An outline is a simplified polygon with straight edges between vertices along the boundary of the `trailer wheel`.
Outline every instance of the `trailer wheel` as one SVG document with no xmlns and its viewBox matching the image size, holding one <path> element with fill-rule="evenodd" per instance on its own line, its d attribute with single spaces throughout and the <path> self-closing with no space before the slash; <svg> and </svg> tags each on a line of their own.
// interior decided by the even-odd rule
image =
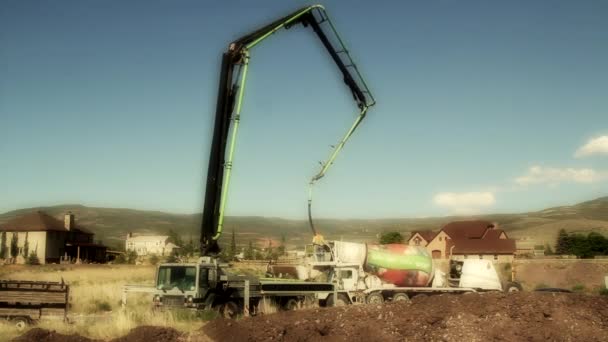
<svg viewBox="0 0 608 342">
<path fill-rule="evenodd" d="M 393 296 L 392 301 L 397 302 L 402 301 L 407 302 L 411 301 L 410 300 L 409 296 L 405 293 L 398 293 Z"/>
<path fill-rule="evenodd" d="M 369 294 L 368 295 L 366 299 L 366 300 L 368 304 L 381 304 L 384 302 L 384 298 L 382 294 L 379 292 L 374 292 Z"/>
<path fill-rule="evenodd" d="M 507 282 L 507 283 L 504 289 L 506 293 L 507 292 L 519 292 L 523 290 L 522 285 L 516 282 Z"/>
<path fill-rule="evenodd" d="M 349 300 L 347 296 L 341 293 L 337 295 L 337 301 L 335 302 L 335 306 L 345 306 L 349 304 Z M 333 294 L 332 294 L 327 298 L 326 303 L 326 307 L 330 307 L 334 306 L 334 301 Z"/>
<path fill-rule="evenodd" d="M 229 301 L 225 303 L 220 307 L 220 313 L 224 318 L 228 319 L 232 319 L 236 318 L 239 310 L 238 306 L 235 302 L 231 301 Z"/>
<path fill-rule="evenodd" d="M 14 325 L 18 331 L 22 331 L 28 326 L 30 322 L 29 319 L 22 317 L 16 317 L 12 319 L 11 319 Z"/>
</svg>

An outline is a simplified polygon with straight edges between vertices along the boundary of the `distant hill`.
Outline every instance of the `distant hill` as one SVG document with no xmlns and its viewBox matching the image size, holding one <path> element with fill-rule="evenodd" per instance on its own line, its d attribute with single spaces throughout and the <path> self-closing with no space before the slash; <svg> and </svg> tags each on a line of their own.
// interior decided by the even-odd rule
<svg viewBox="0 0 608 342">
<path fill-rule="evenodd" d="M 510 237 L 519 238 L 534 238 L 538 244 L 554 243 L 558 230 L 563 228 L 569 231 L 585 233 L 592 231 L 608 234 L 608 197 L 603 197 L 571 206 L 555 207 L 535 212 L 515 214 L 494 214 L 469 217 L 440 217 L 413 219 L 404 218 L 394 219 L 323 219 L 315 220 L 316 227 L 328 239 L 342 239 L 352 241 L 377 241 L 378 234 L 385 231 L 400 231 L 407 239 L 410 231 L 426 229 L 438 230 L 446 223 L 455 220 L 475 218 L 485 219 L 499 223 L 500 227 L 506 230 Z M 12 218 L 34 210 L 42 210 L 60 219 L 64 213 L 70 211 L 74 213 L 78 222 L 96 233 L 97 239 L 112 247 L 124 247 L 124 238 L 128 231 L 137 234 L 165 233 L 172 229 L 186 240 L 191 236 L 196 240 L 199 235 L 201 214 L 190 215 L 128 209 L 87 207 L 80 205 L 59 205 L 56 206 L 15 210 L 0 215 L 0 224 Z M 244 245 L 251 240 L 260 245 L 265 245 L 270 238 L 275 245 L 284 235 L 288 245 L 302 246 L 311 240 L 311 233 L 307 221 L 265 217 L 227 217 L 225 232 L 220 242 L 228 243 L 232 229 L 236 234 L 237 244 Z"/>
</svg>

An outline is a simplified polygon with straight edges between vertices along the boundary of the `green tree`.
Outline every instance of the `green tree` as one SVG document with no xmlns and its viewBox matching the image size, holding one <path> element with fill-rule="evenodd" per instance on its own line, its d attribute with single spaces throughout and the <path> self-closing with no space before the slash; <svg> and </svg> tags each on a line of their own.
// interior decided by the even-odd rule
<svg viewBox="0 0 608 342">
<path fill-rule="evenodd" d="M 249 260 L 250 260 L 254 259 L 255 255 L 255 254 L 252 241 L 250 240 L 248 245 L 244 252 L 244 259 Z"/>
<path fill-rule="evenodd" d="M 270 260 L 273 259 L 273 252 L 272 241 L 269 237 L 268 242 L 268 246 L 266 252 L 266 259 Z"/>
<path fill-rule="evenodd" d="M 159 258 L 156 254 L 152 254 L 149 258 L 149 261 L 151 265 L 155 265 L 159 262 Z"/>
<path fill-rule="evenodd" d="M 385 244 L 402 243 L 403 241 L 403 236 L 398 232 L 386 232 L 388 233 L 384 233 L 380 236 L 379 243 L 381 244 Z"/>
<path fill-rule="evenodd" d="M 168 257 L 166 261 L 169 263 L 173 263 L 178 262 L 177 253 L 176 249 L 173 249 Z"/>
<path fill-rule="evenodd" d="M 286 251 L 286 239 L 284 234 L 282 234 L 281 239 L 281 243 L 279 247 L 278 245 L 277 251 L 279 256 L 284 256 Z"/>
<path fill-rule="evenodd" d="M 544 254 L 547 255 L 554 255 L 554 251 L 553 250 L 549 244 L 546 244 L 544 248 Z"/>
<path fill-rule="evenodd" d="M 24 258 L 28 258 L 29 256 L 29 245 L 28 236 L 28 232 L 25 233 L 25 239 L 22 254 Z"/>
<path fill-rule="evenodd" d="M 237 248 L 236 243 L 235 232 L 233 228 L 232 230 L 230 247 L 228 251 L 228 258 L 232 261 L 235 257 L 237 253 Z"/>
<path fill-rule="evenodd" d="M 182 247 L 184 246 L 180 236 L 175 232 L 171 229 L 167 232 L 168 238 L 168 240 L 167 241 L 172 243 L 180 247 Z"/>
<path fill-rule="evenodd" d="M 590 232 L 587 237 L 587 243 L 589 247 L 590 253 L 593 256 L 600 255 L 604 255 L 608 254 L 608 240 L 602 235 L 598 233 L 594 232 Z"/>
<path fill-rule="evenodd" d="M 33 250 L 29 255 L 26 260 L 26 263 L 29 265 L 39 265 L 40 263 L 39 259 L 37 255 Z"/>
<path fill-rule="evenodd" d="M 136 252 L 133 250 L 129 250 L 131 251 L 126 252 L 125 261 L 126 263 L 131 264 L 135 264 L 137 260 L 138 256 Z"/>
<path fill-rule="evenodd" d="M 190 238 L 188 242 L 183 246 L 181 250 L 183 255 L 188 256 L 193 256 L 195 252 L 195 247 L 192 235 L 190 235 Z"/>
<path fill-rule="evenodd" d="M 1 234 L 0 243 L 0 259 L 6 259 L 8 250 L 6 233 L 4 230 Z"/>
<path fill-rule="evenodd" d="M 10 252 L 11 258 L 15 259 L 18 255 L 18 237 L 17 233 L 14 232 L 12 235 L 10 247 Z"/>
<path fill-rule="evenodd" d="M 563 255 L 571 253 L 572 241 L 571 237 L 568 234 L 565 230 L 566 229 L 561 229 L 558 234 L 555 253 L 559 255 Z"/>
</svg>

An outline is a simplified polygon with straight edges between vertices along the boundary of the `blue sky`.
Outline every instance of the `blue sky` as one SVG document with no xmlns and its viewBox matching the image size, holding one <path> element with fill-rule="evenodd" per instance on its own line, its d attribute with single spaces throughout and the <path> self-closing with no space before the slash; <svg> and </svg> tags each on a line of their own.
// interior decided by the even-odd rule
<svg viewBox="0 0 608 342">
<path fill-rule="evenodd" d="M 604 1 L 392 1 L 326 1 L 325 6 L 379 101 L 315 191 L 315 215 L 321 217 L 406 217 L 493 212 L 519 212 L 578 202 L 608 194 L 608 3 Z M 0 5 L 0 212 L 26 207 L 67 203 L 188 213 L 202 211 L 203 188 L 221 53 L 233 39 L 305 4 L 301 1 L 4 1 Z M 355 116 L 355 107 L 330 60 L 311 31 L 298 27 L 273 36 L 253 50 L 227 214 L 305 218 L 308 181 Z"/>
</svg>

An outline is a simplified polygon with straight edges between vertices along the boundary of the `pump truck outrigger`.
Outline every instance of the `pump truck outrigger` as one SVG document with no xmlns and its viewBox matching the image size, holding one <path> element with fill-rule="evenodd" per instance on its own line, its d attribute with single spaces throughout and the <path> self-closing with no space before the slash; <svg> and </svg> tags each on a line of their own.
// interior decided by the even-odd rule
<svg viewBox="0 0 608 342">
<path fill-rule="evenodd" d="M 220 250 L 218 243 L 224 224 L 224 213 L 233 162 L 234 152 L 240 119 L 251 49 L 282 28 L 288 29 L 298 24 L 312 28 L 343 76 L 343 80 L 351 93 L 358 109 L 358 116 L 332 152 L 317 174 L 313 176 L 309 184 L 308 217 L 315 242 L 323 241 L 322 236 L 316 231 L 312 218 L 312 186 L 323 177 L 347 141 L 365 117 L 369 108 L 375 104 L 375 100 L 346 47 L 329 18 L 323 6 L 313 5 L 298 10 L 232 42 L 222 56 L 221 68 L 213 134 L 210 151 L 201 229 L 200 251 L 202 256 L 200 262 L 188 264 L 160 264 L 157 271 L 155 304 L 160 306 L 171 305 L 194 307 L 201 309 L 218 308 L 227 316 L 231 316 L 244 309 L 254 311 L 259 302 L 268 298 L 289 309 L 305 301 L 320 301 L 330 303 L 337 294 L 333 284 L 255 278 L 230 274 L 227 264 L 220 263 L 216 257 Z M 250 298 L 250 303 L 244 303 L 244 297 Z"/>
</svg>

